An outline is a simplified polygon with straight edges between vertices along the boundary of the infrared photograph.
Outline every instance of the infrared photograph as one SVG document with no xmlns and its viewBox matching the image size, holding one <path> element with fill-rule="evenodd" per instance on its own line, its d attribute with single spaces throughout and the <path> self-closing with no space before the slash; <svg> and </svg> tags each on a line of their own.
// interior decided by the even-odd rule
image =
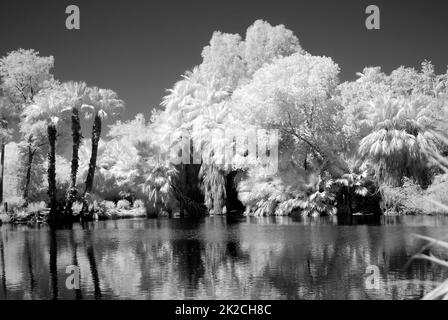
<svg viewBox="0 0 448 320">
<path fill-rule="evenodd" d="M 242 0 L 126 1 L 86 0 L 0 0 L 0 300 L 55 300 L 138 300 L 174 319 L 225 317 L 279 317 L 282 309 L 304 300 L 448 300 L 448 3 L 442 1 L 363 0 L 265 1 Z"/>
</svg>

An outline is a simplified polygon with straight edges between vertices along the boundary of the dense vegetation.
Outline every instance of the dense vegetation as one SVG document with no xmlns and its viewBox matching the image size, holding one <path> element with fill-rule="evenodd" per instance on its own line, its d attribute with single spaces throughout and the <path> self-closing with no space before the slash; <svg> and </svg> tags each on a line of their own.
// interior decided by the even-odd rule
<svg viewBox="0 0 448 320">
<path fill-rule="evenodd" d="M 54 63 L 53 57 L 43 57 L 33 50 L 15 50 L 0 59 L 1 95 L 0 105 L 2 156 L 0 183 L 0 201 L 8 203 L 10 212 L 26 212 L 49 207 L 49 218 L 101 215 L 106 216 L 115 211 L 144 209 L 150 215 L 179 215 L 221 214 L 243 209 L 247 215 L 304 215 L 353 214 L 358 212 L 413 213 L 446 212 L 448 183 L 448 177 L 438 164 L 447 162 L 446 129 L 448 90 L 448 73 L 437 75 L 430 61 L 424 61 L 419 70 L 402 66 L 386 75 L 379 67 L 366 67 L 355 81 L 339 83 L 339 66 L 331 58 L 311 55 L 302 48 L 297 37 L 282 25 L 276 26 L 260 20 L 249 27 L 245 36 L 215 32 L 208 45 L 202 51 L 202 63 L 186 73 L 169 91 L 159 107 L 152 110 L 148 120 L 140 113 L 133 120 L 111 124 L 105 136 L 102 126 L 103 119 L 122 110 L 124 103 L 114 91 L 89 86 L 83 82 L 59 82 L 51 73 Z M 251 137 L 250 133 L 257 129 L 278 130 L 278 170 L 272 171 L 269 163 L 253 161 L 245 150 L 227 155 L 225 149 L 236 141 L 225 137 Z M 187 164 L 173 161 L 178 142 L 187 136 L 195 150 L 201 150 L 202 157 L 197 163 Z M 85 126 L 92 126 L 91 138 L 85 140 L 80 130 Z M 12 139 L 13 128 L 20 132 L 20 141 Z M 264 138 L 257 136 L 257 145 L 265 144 Z"/>
</svg>

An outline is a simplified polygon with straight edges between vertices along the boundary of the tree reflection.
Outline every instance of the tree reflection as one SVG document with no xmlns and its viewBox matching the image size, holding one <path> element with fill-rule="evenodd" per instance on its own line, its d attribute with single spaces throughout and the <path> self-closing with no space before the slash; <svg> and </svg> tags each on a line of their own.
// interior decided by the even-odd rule
<svg viewBox="0 0 448 320">
<path fill-rule="evenodd" d="M 5 242 L 5 232 L 0 239 L 1 297 L 19 299 L 115 299 L 369 299 L 389 299 L 420 298 L 433 287 L 432 283 L 447 276 L 446 271 L 436 270 L 427 261 L 414 261 L 405 269 L 408 259 L 421 248 L 421 243 L 412 240 L 411 233 L 425 234 L 441 239 L 445 228 L 407 227 L 404 222 L 386 226 L 341 226 L 334 223 L 296 222 L 290 219 L 243 219 L 229 223 L 225 217 L 214 217 L 195 222 L 174 220 L 111 221 L 76 227 L 66 230 L 53 230 L 46 228 L 29 232 L 28 227 L 18 228 L 8 234 L 9 241 Z M 58 266 L 62 269 L 71 264 L 81 268 L 81 289 L 73 291 L 58 285 Z M 370 265 L 377 265 L 381 272 L 381 290 L 369 290 L 365 288 L 366 268 Z"/>
<path fill-rule="evenodd" d="M 70 240 L 72 252 L 72 265 L 74 265 L 79 268 L 81 266 L 79 266 L 77 250 L 78 245 L 76 242 L 73 229 L 71 229 L 70 232 Z M 75 299 L 77 300 L 81 300 L 82 298 L 82 292 L 80 288 L 75 288 Z M 81 279 L 79 279 L 80 281 L 81 283 Z"/>
<path fill-rule="evenodd" d="M 35 281 L 33 269 L 32 260 L 32 256 L 30 246 L 29 236 L 28 231 L 25 237 L 25 245 L 26 257 L 28 269 L 29 279 L 30 293 L 32 298 L 34 298 L 35 285 Z"/>
<path fill-rule="evenodd" d="M 197 290 L 199 280 L 204 277 L 205 268 L 201 257 L 202 255 L 201 243 L 197 240 L 187 240 L 184 239 L 180 240 L 174 240 L 172 244 L 172 253 L 175 258 L 175 262 L 179 267 L 178 271 L 180 281 L 185 284 L 184 286 L 187 290 L 189 294 Z"/>
<path fill-rule="evenodd" d="M 52 293 L 52 299 L 57 301 L 58 297 L 58 286 L 57 263 L 57 247 L 56 230 L 52 228 L 51 228 L 49 232 L 50 239 L 49 258 L 49 266 L 51 283 Z"/>
<path fill-rule="evenodd" d="M 4 299 L 7 299 L 7 295 L 6 276 L 6 268 L 4 251 L 3 236 L 3 235 L 4 234 L 0 233 L 0 256 L 2 272 L 1 276 L 2 280 L 2 287 L 3 295 Z"/>
<path fill-rule="evenodd" d="M 86 250 L 90 268 L 92 278 L 94 287 L 94 298 L 99 301 L 102 297 L 101 289 L 100 284 L 100 280 L 97 267 L 95 256 L 94 244 L 92 240 L 92 233 L 89 229 L 89 231 L 87 231 L 87 246 Z"/>
</svg>

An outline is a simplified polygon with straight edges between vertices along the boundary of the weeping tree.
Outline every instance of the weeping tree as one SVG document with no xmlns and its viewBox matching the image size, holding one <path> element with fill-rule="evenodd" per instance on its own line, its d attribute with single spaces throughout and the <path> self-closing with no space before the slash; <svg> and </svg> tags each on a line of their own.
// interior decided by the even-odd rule
<svg viewBox="0 0 448 320">
<path fill-rule="evenodd" d="M 432 131 L 434 127 L 434 120 L 440 106 L 437 102 L 431 101 L 427 97 L 419 96 L 406 99 L 380 98 L 368 104 L 371 112 L 365 121 L 372 129 L 371 133 L 361 140 L 358 151 L 365 164 L 373 168 L 377 182 L 397 186 L 401 185 L 403 177 L 411 178 L 423 186 L 429 182 L 428 158 L 425 154 L 430 150 L 437 150 L 437 140 Z"/>
<path fill-rule="evenodd" d="M 88 89 L 88 102 L 82 108 L 87 112 L 88 116 L 93 116 L 93 123 L 91 141 L 92 146 L 88 172 L 86 177 L 84 194 L 92 192 L 93 185 L 98 151 L 98 145 L 100 140 L 102 128 L 102 120 L 108 116 L 116 114 L 118 110 L 124 107 L 124 102 L 118 98 L 117 93 L 109 89 L 100 89 L 96 87 Z"/>
<path fill-rule="evenodd" d="M 210 214 L 221 214 L 226 213 L 225 207 L 226 201 L 226 178 L 225 171 L 217 165 L 213 163 L 209 164 L 203 163 L 201 167 L 200 174 L 202 181 L 201 185 L 204 195 L 205 204 L 209 210 Z"/>
<path fill-rule="evenodd" d="M 224 126 L 223 122 L 229 110 L 226 101 L 229 96 L 228 92 L 219 88 L 219 81 L 209 75 L 198 66 L 185 75 L 183 80 L 179 81 L 161 103 L 165 108 L 164 112 L 160 115 L 154 126 L 155 138 L 163 143 L 176 149 L 180 146 L 175 141 L 177 136 L 189 142 L 190 150 L 183 149 L 186 145 L 181 146 L 183 161 L 188 159 L 182 153 L 189 151 L 188 162 L 178 165 L 179 173 L 179 178 L 174 182 L 177 193 L 182 206 L 181 210 L 183 213 L 184 207 L 200 207 L 192 204 L 203 197 L 194 193 L 202 191 L 207 209 L 213 214 L 221 214 L 225 205 L 225 171 L 218 165 L 214 163 L 216 159 L 212 155 L 206 163 L 199 164 L 193 160 L 193 150 L 200 150 L 202 156 L 211 154 L 215 146 L 211 138 L 214 129 L 222 130 Z M 196 173 L 200 181 L 200 189 L 194 186 L 196 179 L 190 175 Z M 198 173 L 196 166 L 201 166 Z M 204 209 L 194 210 L 199 212 Z M 167 153 L 173 151 L 168 149 Z"/>
</svg>

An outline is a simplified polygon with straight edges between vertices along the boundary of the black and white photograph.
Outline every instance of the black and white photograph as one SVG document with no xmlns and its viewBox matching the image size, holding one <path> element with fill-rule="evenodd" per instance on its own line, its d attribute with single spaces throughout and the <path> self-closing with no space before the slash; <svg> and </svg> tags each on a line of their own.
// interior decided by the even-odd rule
<svg viewBox="0 0 448 320">
<path fill-rule="evenodd" d="M 171 301 L 161 312 L 178 319 L 209 318 L 214 315 L 253 316 L 276 316 L 275 301 L 323 300 L 448 300 L 448 5 L 447 1 L 357 0 L 280 0 L 276 1 L 230 0 L 113 1 L 99 0 L 0 0 L 0 300 L 110 300 Z"/>
</svg>

